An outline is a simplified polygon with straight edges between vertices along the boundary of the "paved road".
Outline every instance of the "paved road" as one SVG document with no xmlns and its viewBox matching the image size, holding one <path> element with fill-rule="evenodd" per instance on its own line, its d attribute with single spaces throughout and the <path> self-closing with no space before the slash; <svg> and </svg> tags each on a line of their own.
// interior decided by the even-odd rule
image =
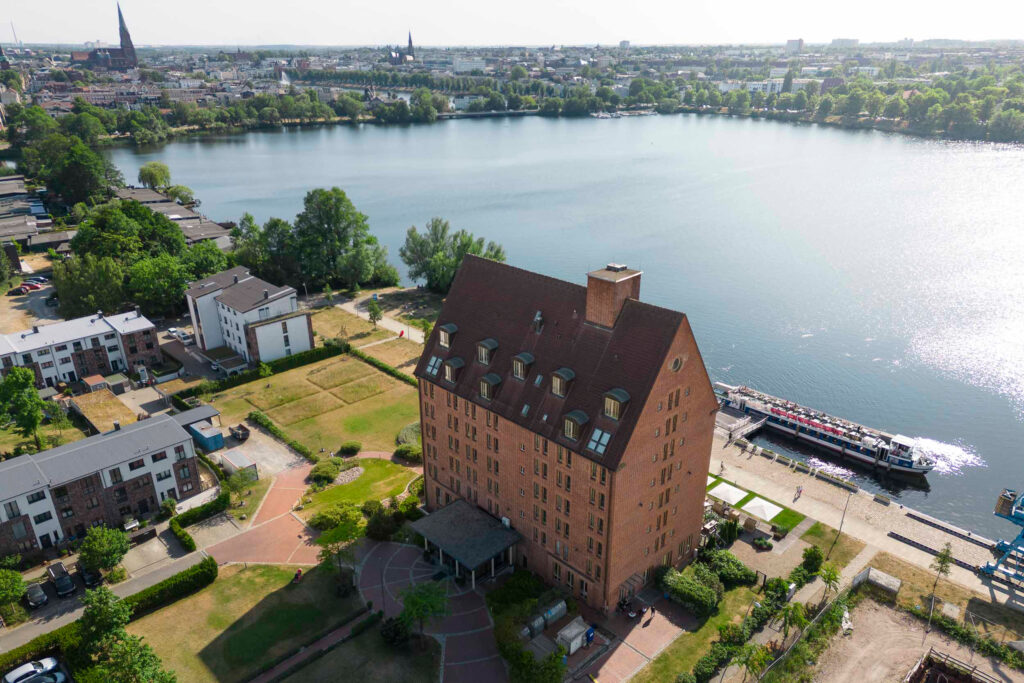
<svg viewBox="0 0 1024 683">
<path fill-rule="evenodd" d="M 61 600 L 51 596 L 51 606 L 56 600 L 57 609 L 39 618 L 13 629 L 3 629 L 0 633 L 0 652 L 5 652 L 28 642 L 34 638 L 80 618 L 83 608 L 78 598 L 82 594 L 80 589 L 75 597 Z M 165 579 L 201 561 L 205 555 L 200 552 L 194 552 L 188 555 L 172 561 L 144 575 L 110 587 L 117 596 L 124 597 L 136 593 Z"/>
</svg>

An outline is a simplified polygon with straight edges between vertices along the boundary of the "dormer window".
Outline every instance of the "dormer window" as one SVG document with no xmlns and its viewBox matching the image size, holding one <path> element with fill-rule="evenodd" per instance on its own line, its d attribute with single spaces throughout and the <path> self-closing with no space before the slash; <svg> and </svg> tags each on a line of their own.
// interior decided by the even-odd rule
<svg viewBox="0 0 1024 683">
<path fill-rule="evenodd" d="M 451 348 L 452 339 L 457 331 L 457 326 L 453 323 L 448 323 L 438 327 L 439 335 L 439 345 L 443 348 Z"/>
<path fill-rule="evenodd" d="M 477 362 L 483 365 L 489 365 L 493 356 L 494 351 L 498 348 L 498 344 L 496 340 L 489 338 L 478 343 L 477 348 Z"/>
<path fill-rule="evenodd" d="M 573 441 L 577 441 L 580 437 L 582 428 L 588 420 L 586 414 L 579 410 L 574 410 L 565 415 L 563 422 L 563 433 L 566 438 Z"/>
<path fill-rule="evenodd" d="M 574 372 L 571 369 L 563 367 L 552 373 L 552 382 L 551 389 L 553 394 L 559 397 L 565 397 L 567 393 L 569 384 L 575 376 Z"/>
<path fill-rule="evenodd" d="M 444 379 L 451 384 L 457 382 L 459 372 L 464 365 L 462 358 L 452 358 L 444 362 Z"/>
<path fill-rule="evenodd" d="M 612 419 L 616 420 L 620 419 L 626 404 L 629 400 L 629 395 L 624 389 L 616 388 L 607 392 L 604 396 L 604 415 Z"/>
<path fill-rule="evenodd" d="M 480 379 L 479 388 L 479 397 L 488 401 L 493 399 L 495 390 L 501 381 L 501 377 L 494 373 L 489 373 Z"/>
<path fill-rule="evenodd" d="M 436 377 L 439 371 L 441 364 L 441 359 L 437 356 L 432 356 L 429 361 L 426 369 L 426 373 L 432 377 Z"/>
<path fill-rule="evenodd" d="M 512 372 L 514 377 L 519 380 L 525 380 L 531 366 L 534 361 L 534 358 L 531 353 L 523 352 L 514 357 L 512 363 Z"/>
<path fill-rule="evenodd" d="M 595 427 L 587 446 L 588 449 L 599 455 L 603 455 L 610 440 L 611 434 Z"/>
</svg>

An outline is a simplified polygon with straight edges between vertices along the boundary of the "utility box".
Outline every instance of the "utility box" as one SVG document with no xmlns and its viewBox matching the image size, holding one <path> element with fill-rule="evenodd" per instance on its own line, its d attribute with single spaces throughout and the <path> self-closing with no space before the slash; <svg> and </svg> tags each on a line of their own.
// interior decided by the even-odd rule
<svg viewBox="0 0 1024 683">
<path fill-rule="evenodd" d="M 587 642 L 587 634 L 588 628 L 582 617 L 578 616 L 559 631 L 556 637 L 556 643 L 566 649 L 567 655 L 571 656 Z"/>
<path fill-rule="evenodd" d="M 567 614 L 567 607 L 564 600 L 559 600 L 544 611 L 543 616 L 546 626 L 549 627 L 556 621 Z"/>
</svg>

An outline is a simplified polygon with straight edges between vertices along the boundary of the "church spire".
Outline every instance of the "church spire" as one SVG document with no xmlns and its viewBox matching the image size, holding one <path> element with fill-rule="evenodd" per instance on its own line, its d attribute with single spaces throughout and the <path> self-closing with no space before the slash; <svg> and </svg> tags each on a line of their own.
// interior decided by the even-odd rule
<svg viewBox="0 0 1024 683">
<path fill-rule="evenodd" d="M 118 2 L 117 6 L 119 26 L 120 45 L 124 49 L 134 49 L 130 34 L 126 25 L 120 6 Z"/>
<path fill-rule="evenodd" d="M 408 41 L 407 54 L 410 56 L 414 56 L 414 52 L 413 43 L 411 35 L 411 30 L 408 35 Z"/>
</svg>

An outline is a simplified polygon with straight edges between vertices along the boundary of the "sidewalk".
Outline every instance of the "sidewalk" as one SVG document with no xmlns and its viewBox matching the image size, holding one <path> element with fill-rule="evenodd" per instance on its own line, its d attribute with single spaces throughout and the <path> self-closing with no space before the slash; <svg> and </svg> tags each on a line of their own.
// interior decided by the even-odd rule
<svg viewBox="0 0 1024 683">
<path fill-rule="evenodd" d="M 30 641 L 38 636 L 56 629 L 79 618 L 84 610 L 78 598 L 82 592 L 78 592 L 74 598 L 59 600 L 60 610 L 44 619 L 31 621 L 12 629 L 0 629 L 0 652 L 6 652 Z M 164 566 L 138 577 L 110 587 L 114 594 L 122 598 L 139 592 L 201 561 L 206 555 L 202 552 L 194 552 L 186 556 L 173 561 Z"/>
<path fill-rule="evenodd" d="M 309 659 L 322 650 L 327 649 L 348 637 L 354 625 L 360 622 L 365 616 L 365 614 L 330 632 L 313 643 L 303 648 L 299 651 L 270 669 L 251 679 L 248 683 L 269 683 L 295 666 Z"/>
<path fill-rule="evenodd" d="M 404 333 L 404 337 L 420 344 L 424 343 L 423 331 L 404 322 L 385 315 L 376 325 L 397 334 Z M 366 309 L 367 303 L 373 295 L 368 295 L 363 297 L 346 301 L 335 306 L 349 313 L 354 314 L 365 320 L 369 320 L 369 315 Z"/>
</svg>

